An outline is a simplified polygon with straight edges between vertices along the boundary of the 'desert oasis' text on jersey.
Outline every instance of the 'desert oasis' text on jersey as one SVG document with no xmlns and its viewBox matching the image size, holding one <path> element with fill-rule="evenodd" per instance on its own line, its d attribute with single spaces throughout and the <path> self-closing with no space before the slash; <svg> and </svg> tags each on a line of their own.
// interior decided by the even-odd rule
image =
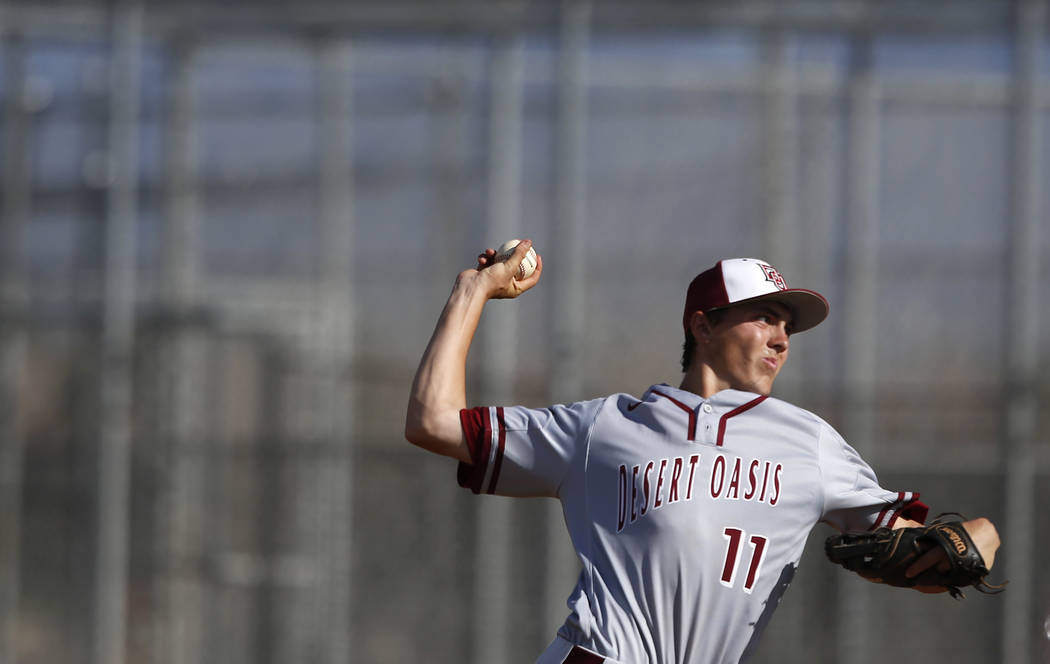
<svg viewBox="0 0 1050 664">
<path fill-rule="evenodd" d="M 459 466 L 459 483 L 475 492 L 512 496 L 548 496 L 560 499 L 571 538 L 583 568 L 569 600 L 570 615 L 539 662 L 558 661 L 571 644 L 621 664 L 736 663 L 749 653 L 791 579 L 811 529 L 821 520 L 843 530 L 890 526 L 900 516 L 924 522 L 927 510 L 916 494 L 881 489 L 872 470 L 832 427 L 815 415 L 776 399 L 734 390 L 721 391 L 709 399 L 664 384 L 652 386 L 640 399 L 624 394 L 551 408 L 495 407 L 462 410 L 460 419 L 475 463 Z"/>
</svg>

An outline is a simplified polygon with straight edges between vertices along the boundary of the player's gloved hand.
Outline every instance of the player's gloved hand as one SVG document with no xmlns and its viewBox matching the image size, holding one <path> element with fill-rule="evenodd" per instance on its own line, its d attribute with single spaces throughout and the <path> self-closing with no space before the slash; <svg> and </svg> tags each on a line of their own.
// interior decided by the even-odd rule
<svg viewBox="0 0 1050 664">
<path fill-rule="evenodd" d="M 961 522 L 974 544 L 987 569 L 993 568 L 996 552 L 1000 545 L 1000 541 L 997 530 L 992 522 L 984 518 Z M 905 572 L 906 578 L 922 578 L 925 573 L 932 568 L 943 577 L 951 571 L 952 562 L 944 548 L 934 546 L 919 557 Z M 933 593 L 948 592 L 949 588 L 942 586 L 925 586 L 920 584 L 914 587 L 922 592 Z"/>
<path fill-rule="evenodd" d="M 504 261 L 495 260 L 497 253 L 495 249 L 489 248 L 478 255 L 476 267 L 460 273 L 458 280 L 459 285 L 473 285 L 483 289 L 488 299 L 507 299 L 516 297 L 535 286 L 540 277 L 543 265 L 542 259 L 538 254 L 536 268 L 532 275 L 522 280 L 514 279 L 519 267 L 532 244 L 530 240 L 523 240 L 515 248 L 511 257 Z"/>
<path fill-rule="evenodd" d="M 986 550 L 991 563 L 999 542 L 994 526 L 984 518 L 964 523 L 945 519 L 943 515 L 927 526 L 908 527 L 891 530 L 883 527 L 872 531 L 850 531 L 827 538 L 825 549 L 830 560 L 873 581 L 901 587 L 913 587 L 925 592 L 949 592 L 956 598 L 964 597 L 959 587 L 972 585 L 982 592 L 993 593 L 1002 591 L 1002 586 L 993 586 L 984 581 L 990 569 L 982 554 Z"/>
</svg>

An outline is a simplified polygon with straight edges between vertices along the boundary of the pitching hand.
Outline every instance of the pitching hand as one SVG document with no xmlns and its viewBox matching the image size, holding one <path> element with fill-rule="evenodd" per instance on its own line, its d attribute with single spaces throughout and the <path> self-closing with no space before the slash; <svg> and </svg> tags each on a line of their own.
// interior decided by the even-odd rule
<svg viewBox="0 0 1050 664">
<path fill-rule="evenodd" d="M 489 299 L 504 299 L 515 298 L 535 286 L 541 275 L 543 267 L 542 257 L 537 254 L 536 260 L 537 264 L 533 274 L 522 280 L 517 280 L 514 276 L 532 244 L 530 240 L 524 240 L 516 246 L 512 255 L 506 261 L 495 261 L 496 251 L 491 247 L 478 255 L 476 268 L 462 272 L 459 276 L 460 282 L 469 281 L 482 288 Z"/>
</svg>

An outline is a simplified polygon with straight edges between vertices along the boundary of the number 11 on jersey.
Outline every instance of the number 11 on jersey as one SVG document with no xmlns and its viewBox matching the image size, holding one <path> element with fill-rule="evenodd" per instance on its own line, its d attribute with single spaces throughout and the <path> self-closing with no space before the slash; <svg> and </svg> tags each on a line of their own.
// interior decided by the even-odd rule
<svg viewBox="0 0 1050 664">
<path fill-rule="evenodd" d="M 734 587 L 739 560 L 741 556 L 741 542 L 746 539 L 750 545 L 750 558 L 747 568 L 747 574 L 743 587 L 744 592 L 750 594 L 759 577 L 760 566 L 766 549 L 767 538 L 759 535 L 752 535 L 748 538 L 743 530 L 731 527 L 725 527 L 723 535 L 727 541 L 726 554 L 721 579 L 722 585 L 730 588 Z"/>
</svg>

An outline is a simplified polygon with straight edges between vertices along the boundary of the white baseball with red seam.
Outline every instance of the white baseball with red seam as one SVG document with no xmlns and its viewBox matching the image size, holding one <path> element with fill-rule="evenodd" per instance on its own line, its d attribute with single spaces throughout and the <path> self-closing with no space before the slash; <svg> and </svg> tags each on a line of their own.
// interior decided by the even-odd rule
<svg viewBox="0 0 1050 664">
<path fill-rule="evenodd" d="M 515 276 L 516 280 L 524 280 L 533 274 L 537 266 L 537 254 L 531 246 L 523 259 Z M 521 241 L 518 239 L 512 239 L 500 245 L 494 259 L 497 263 L 507 260 L 513 254 L 514 250 Z"/>
</svg>

